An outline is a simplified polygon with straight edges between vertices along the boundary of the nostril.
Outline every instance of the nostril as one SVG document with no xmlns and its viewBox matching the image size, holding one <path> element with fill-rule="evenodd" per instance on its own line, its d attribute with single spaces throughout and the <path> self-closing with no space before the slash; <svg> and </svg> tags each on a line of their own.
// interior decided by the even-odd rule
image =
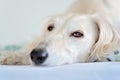
<svg viewBox="0 0 120 80">
<path fill-rule="evenodd" d="M 37 60 L 42 60 L 42 58 L 40 57 L 38 57 Z"/>
<path fill-rule="evenodd" d="M 33 60 L 33 56 L 31 56 L 32 61 Z"/>
<path fill-rule="evenodd" d="M 33 50 L 30 55 L 32 61 L 33 59 L 34 61 L 35 56 L 37 52 L 34 50 Z"/>
<path fill-rule="evenodd" d="M 43 59 L 42 57 L 38 57 L 37 60 L 38 61 L 40 62 L 44 60 Z"/>
</svg>

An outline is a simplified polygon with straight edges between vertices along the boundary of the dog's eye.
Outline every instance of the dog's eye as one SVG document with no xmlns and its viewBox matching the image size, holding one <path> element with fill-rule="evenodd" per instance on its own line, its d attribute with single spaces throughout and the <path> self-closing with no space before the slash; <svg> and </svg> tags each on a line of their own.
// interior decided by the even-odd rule
<svg viewBox="0 0 120 80">
<path fill-rule="evenodd" d="M 78 31 L 71 33 L 70 37 L 71 36 L 77 38 L 83 37 L 84 36 L 83 33 L 82 33 Z"/>
<path fill-rule="evenodd" d="M 47 29 L 48 31 L 52 31 L 54 29 L 54 25 L 49 25 Z"/>
</svg>

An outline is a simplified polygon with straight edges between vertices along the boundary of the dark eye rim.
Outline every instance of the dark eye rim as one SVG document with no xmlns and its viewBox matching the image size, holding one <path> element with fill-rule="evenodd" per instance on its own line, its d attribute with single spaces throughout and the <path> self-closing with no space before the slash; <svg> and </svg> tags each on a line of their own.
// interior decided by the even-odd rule
<svg viewBox="0 0 120 80">
<path fill-rule="evenodd" d="M 70 37 L 80 38 L 85 36 L 84 35 L 83 32 L 79 31 L 74 31 L 76 32 L 72 32 L 70 35 Z"/>
<path fill-rule="evenodd" d="M 52 31 L 55 27 L 54 28 L 54 24 L 50 24 L 47 28 L 48 31 Z"/>
</svg>

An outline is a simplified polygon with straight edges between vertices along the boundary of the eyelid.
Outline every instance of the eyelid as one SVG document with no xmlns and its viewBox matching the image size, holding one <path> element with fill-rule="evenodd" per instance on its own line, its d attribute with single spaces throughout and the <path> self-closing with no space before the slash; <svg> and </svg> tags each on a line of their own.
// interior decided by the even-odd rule
<svg viewBox="0 0 120 80">
<path fill-rule="evenodd" d="M 79 38 L 84 37 L 83 31 L 82 33 L 80 30 L 77 30 L 73 32 L 70 34 L 70 38 L 71 37 Z"/>
<path fill-rule="evenodd" d="M 84 32 L 80 30 L 76 30 L 71 33 L 75 32 L 79 32 L 83 34 L 84 34 Z"/>
</svg>

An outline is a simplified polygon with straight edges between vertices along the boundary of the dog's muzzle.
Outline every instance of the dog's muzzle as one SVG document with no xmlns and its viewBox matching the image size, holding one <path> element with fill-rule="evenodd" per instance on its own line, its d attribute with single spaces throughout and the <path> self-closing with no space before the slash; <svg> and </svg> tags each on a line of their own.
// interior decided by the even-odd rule
<svg viewBox="0 0 120 80">
<path fill-rule="evenodd" d="M 34 63 L 36 65 L 40 65 L 41 64 L 47 59 L 48 55 L 47 51 L 43 49 L 34 49 L 30 54 L 31 59 Z"/>
</svg>

